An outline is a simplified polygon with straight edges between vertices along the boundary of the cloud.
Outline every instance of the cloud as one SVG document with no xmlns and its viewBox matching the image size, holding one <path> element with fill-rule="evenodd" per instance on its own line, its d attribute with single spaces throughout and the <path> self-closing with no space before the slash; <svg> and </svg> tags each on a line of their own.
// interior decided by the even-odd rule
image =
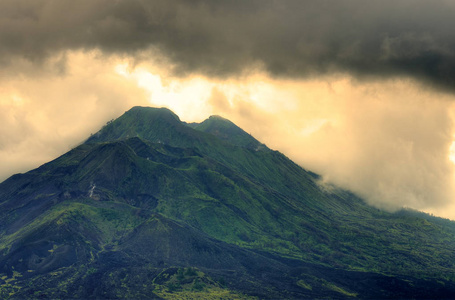
<svg viewBox="0 0 455 300">
<path fill-rule="evenodd" d="M 197 73 L 224 78 L 250 72 L 261 68 L 273 76 L 296 77 L 301 78 L 336 72 L 347 73 L 360 78 L 366 77 L 411 76 L 436 87 L 452 90 L 455 82 L 455 34 L 452 29 L 455 25 L 455 6 L 449 1 L 391 1 L 367 2 L 358 0 L 350 1 L 307 1 L 303 0 L 263 1 L 200 1 L 82 0 L 78 1 L 24 0 L 5 0 L 0 3 L 0 61 L 3 66 L 19 58 L 28 60 L 38 64 L 59 53 L 69 50 L 87 50 L 99 49 L 104 53 L 135 56 L 146 60 L 152 54 L 161 56 L 161 60 L 180 75 Z"/>
<path fill-rule="evenodd" d="M 96 132 L 106 121 L 116 117 L 134 105 L 148 105 L 146 94 L 135 82 L 127 80 L 113 71 L 115 64 L 122 62 L 119 58 L 112 58 L 108 60 L 99 60 L 96 53 L 73 52 L 67 54 L 66 75 L 47 74 L 33 80 L 25 80 L 21 77 L 3 78 L 0 82 L 0 118 L 2 122 L 0 133 L 0 181 L 14 173 L 26 171 L 55 158 L 83 141 L 92 133 Z"/>
</svg>

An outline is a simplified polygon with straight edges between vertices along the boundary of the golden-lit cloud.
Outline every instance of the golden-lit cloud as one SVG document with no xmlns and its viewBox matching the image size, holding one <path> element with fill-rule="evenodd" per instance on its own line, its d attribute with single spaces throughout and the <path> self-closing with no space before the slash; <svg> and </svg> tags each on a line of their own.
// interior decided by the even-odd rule
<svg viewBox="0 0 455 300">
<path fill-rule="evenodd" d="M 0 131 L 0 179 L 2 179 L 17 172 L 22 172 L 52 159 L 83 141 L 92 133 L 98 130 L 106 121 L 116 117 L 122 112 L 134 105 L 148 105 L 145 92 L 133 81 L 129 81 L 114 72 L 114 67 L 118 59 L 99 59 L 96 52 L 75 52 L 67 54 L 66 75 L 42 74 L 37 78 L 28 78 L 21 76 L 14 76 L 0 81 L 0 117 L 2 124 Z"/>
</svg>

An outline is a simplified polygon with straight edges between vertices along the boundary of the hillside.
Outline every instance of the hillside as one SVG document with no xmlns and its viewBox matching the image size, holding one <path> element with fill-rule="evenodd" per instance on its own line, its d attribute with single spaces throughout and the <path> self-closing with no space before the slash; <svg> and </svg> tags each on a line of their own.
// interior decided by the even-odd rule
<svg viewBox="0 0 455 300">
<path fill-rule="evenodd" d="M 220 117 L 212 117 L 199 124 L 185 124 L 172 112 L 166 109 L 134 107 L 90 137 L 86 142 L 58 158 L 28 173 L 15 175 L 0 184 L 0 297 L 5 298 L 41 297 L 46 298 L 107 298 L 202 297 L 241 298 L 255 296 L 262 298 L 352 298 L 442 298 L 455 294 L 455 223 L 410 210 L 388 213 L 369 206 L 350 192 L 334 187 L 320 187 L 318 176 L 301 168 L 279 152 L 271 150 L 231 122 Z"/>
</svg>

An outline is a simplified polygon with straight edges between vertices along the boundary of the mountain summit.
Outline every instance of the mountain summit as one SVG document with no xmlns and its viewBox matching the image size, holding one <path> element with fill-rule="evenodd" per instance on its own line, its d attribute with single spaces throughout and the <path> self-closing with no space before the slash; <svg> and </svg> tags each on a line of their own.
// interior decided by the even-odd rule
<svg viewBox="0 0 455 300">
<path fill-rule="evenodd" d="M 235 145 L 251 149 L 258 150 L 263 150 L 267 148 L 262 144 L 249 134 L 240 128 L 230 121 L 221 117 L 221 116 L 214 115 L 209 117 L 208 119 L 199 124 L 193 125 L 194 129 L 208 133 L 214 135 L 222 140 Z"/>
<path fill-rule="evenodd" d="M 166 144 L 185 145 L 185 143 L 191 143 L 193 137 L 192 132 L 188 127 L 183 125 L 178 116 L 166 108 L 138 107 L 133 107 L 118 119 L 110 122 L 97 133 L 89 138 L 86 143 L 97 142 L 101 142 L 137 137 L 153 142 L 157 143 L 161 142 Z"/>
<path fill-rule="evenodd" d="M 410 210 L 388 213 L 369 206 L 350 192 L 335 187 L 329 191 L 321 187 L 316 176 L 297 165 L 281 153 L 271 150 L 228 120 L 214 115 L 200 124 L 185 124 L 173 112 L 164 108 L 134 107 L 116 120 L 110 122 L 84 143 L 58 158 L 28 173 L 15 175 L 0 184 L 0 297 L 5 298 L 220 298 L 225 299 L 254 297 L 265 298 L 446 298 L 455 294 L 455 226 L 453 222 Z"/>
</svg>

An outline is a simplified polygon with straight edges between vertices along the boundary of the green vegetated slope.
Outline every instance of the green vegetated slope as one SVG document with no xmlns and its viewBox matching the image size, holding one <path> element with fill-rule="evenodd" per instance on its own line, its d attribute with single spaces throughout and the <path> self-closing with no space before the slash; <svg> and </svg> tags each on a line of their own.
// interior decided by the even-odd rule
<svg viewBox="0 0 455 300">
<path fill-rule="evenodd" d="M 328 189 L 318 184 L 319 177 L 301 168 L 277 151 L 272 151 L 229 121 L 219 117 L 212 117 L 199 124 L 185 124 L 171 110 L 135 107 L 116 120 L 109 123 L 84 143 L 59 158 L 25 174 L 14 175 L 0 185 L 0 297 L 145 298 L 263 298 L 438 297 L 454 294 L 455 226 L 453 222 L 408 210 L 392 213 L 381 211 L 367 205 L 355 195 L 335 187 Z"/>
</svg>

